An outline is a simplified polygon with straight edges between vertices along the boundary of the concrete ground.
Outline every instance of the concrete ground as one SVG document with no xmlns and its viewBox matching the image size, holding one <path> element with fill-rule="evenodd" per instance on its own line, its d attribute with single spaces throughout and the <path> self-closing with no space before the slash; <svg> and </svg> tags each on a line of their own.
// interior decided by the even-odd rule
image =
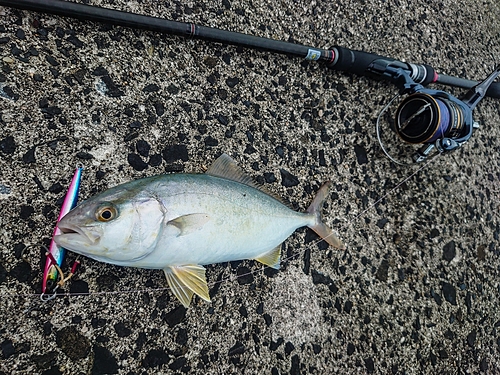
<svg viewBox="0 0 500 375">
<path fill-rule="evenodd" d="M 0 373 L 7 374 L 239 374 L 500 374 L 500 233 L 499 202 L 500 100 L 484 99 L 474 113 L 481 126 L 465 146 L 424 166 L 401 167 L 386 160 L 375 137 L 376 116 L 397 90 L 389 84 L 330 70 L 321 65 L 269 53 L 0 7 Z M 40 302 L 43 247 L 48 244 L 61 203 L 76 164 L 83 164 L 82 200 L 121 182 L 165 172 L 201 172 L 223 151 L 233 157 L 242 168 L 299 210 L 305 210 L 323 181 L 335 182 L 324 209 L 325 220 L 348 246 L 346 251 L 327 249 L 309 230 L 301 229 L 284 242 L 282 269 L 276 273 L 251 260 L 213 265 L 207 268 L 212 304 L 197 300 L 185 310 L 167 289 L 163 271 L 117 267 L 83 258 L 78 272 L 64 292 L 90 295 L 62 295 L 50 302 Z M 494 0 L 390 1 L 220 1 L 90 0 L 86 3 L 326 48 L 336 44 L 435 67 L 439 72 L 470 79 L 482 79 L 500 62 L 500 3 Z M 77 256 L 69 252 L 63 269 L 68 270 Z M 433 85 L 459 95 L 464 91 Z"/>
</svg>

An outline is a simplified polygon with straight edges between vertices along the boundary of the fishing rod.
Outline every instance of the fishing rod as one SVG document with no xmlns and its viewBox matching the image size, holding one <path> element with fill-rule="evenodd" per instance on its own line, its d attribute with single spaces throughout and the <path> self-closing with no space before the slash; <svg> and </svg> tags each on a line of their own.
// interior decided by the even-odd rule
<svg viewBox="0 0 500 375">
<path fill-rule="evenodd" d="M 168 20 L 161 18 L 148 16 L 60 0 L 0 0 L 0 5 L 84 20 L 194 38 L 303 58 L 307 60 L 321 62 L 331 69 L 391 82 L 398 87 L 399 92 L 380 113 L 377 122 L 377 137 L 384 153 L 392 160 L 402 165 L 387 152 L 380 135 L 381 119 L 392 103 L 403 95 L 407 95 L 398 105 L 391 129 L 407 144 L 420 147 L 412 157 L 414 162 L 423 162 L 433 150 L 437 153 L 447 153 L 458 148 L 471 138 L 473 130 L 479 126 L 472 118 L 472 110 L 486 96 L 500 99 L 500 83 L 493 82 L 500 73 L 500 65 L 486 79 L 480 82 L 439 74 L 430 65 L 408 63 L 380 55 L 354 50 L 339 46 L 324 49 L 193 24 Z M 444 91 L 424 88 L 431 82 L 470 90 L 460 99 Z"/>
</svg>

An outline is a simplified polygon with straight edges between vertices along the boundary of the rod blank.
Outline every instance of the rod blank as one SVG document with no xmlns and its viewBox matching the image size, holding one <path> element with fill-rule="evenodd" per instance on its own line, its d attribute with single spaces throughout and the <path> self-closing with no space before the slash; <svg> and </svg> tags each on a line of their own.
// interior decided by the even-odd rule
<svg viewBox="0 0 500 375">
<path fill-rule="evenodd" d="M 323 49 L 235 32 L 169 20 L 99 7 L 59 0 L 0 0 L 0 5 L 26 10 L 75 18 L 80 20 L 98 22 L 121 26 L 195 38 L 266 51 L 326 62 L 329 68 L 346 71 L 360 75 L 372 76 L 364 67 L 356 63 L 348 68 L 343 68 L 340 63 L 336 68 L 337 57 L 332 49 Z M 451 86 L 463 88 L 471 88 L 480 82 L 439 74 L 435 82 Z M 500 98 L 500 83 L 493 83 L 485 95 L 496 98 Z M 379 56 L 383 59 L 395 61 L 394 59 Z M 361 54 L 360 50 L 351 52 L 355 53 Z M 351 51 L 345 48 L 341 49 L 345 51 Z M 367 56 L 372 54 L 362 53 Z"/>
</svg>

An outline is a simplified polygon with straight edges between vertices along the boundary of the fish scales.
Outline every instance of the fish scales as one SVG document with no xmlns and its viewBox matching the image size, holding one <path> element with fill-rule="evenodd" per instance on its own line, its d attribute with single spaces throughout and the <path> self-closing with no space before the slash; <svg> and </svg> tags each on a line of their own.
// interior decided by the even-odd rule
<svg viewBox="0 0 500 375">
<path fill-rule="evenodd" d="M 158 264 L 165 265 L 199 264 L 203 265 L 245 259 L 252 259 L 273 249 L 280 244 L 299 227 L 314 223 L 314 216 L 293 211 L 272 197 L 256 189 L 240 183 L 206 175 L 179 174 L 163 176 L 146 189 L 156 194 L 165 210 L 164 222 L 168 223 L 176 218 L 193 214 L 208 214 L 208 221 L 188 235 L 178 236 L 178 231 L 164 230 L 161 234 L 154 253 L 140 260 L 136 266 L 147 268 L 158 268 Z"/>
</svg>

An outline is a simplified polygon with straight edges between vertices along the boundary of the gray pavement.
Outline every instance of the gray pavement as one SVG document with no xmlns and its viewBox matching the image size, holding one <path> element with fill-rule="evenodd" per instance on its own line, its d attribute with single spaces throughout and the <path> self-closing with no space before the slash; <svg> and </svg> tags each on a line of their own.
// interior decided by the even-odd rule
<svg viewBox="0 0 500 375">
<path fill-rule="evenodd" d="M 500 101 L 486 98 L 474 113 L 481 127 L 464 147 L 425 166 L 398 167 L 381 154 L 375 135 L 376 116 L 396 91 L 394 86 L 274 54 L 0 7 L 0 374 L 173 374 L 500 374 L 500 244 L 499 199 Z M 42 244 L 48 245 L 59 209 L 76 164 L 83 164 L 82 200 L 121 182 L 166 172 L 201 172 L 223 151 L 233 157 L 242 168 L 299 210 L 305 210 L 323 181 L 335 182 L 324 209 L 325 220 L 348 246 L 346 251 L 328 249 L 309 230 L 301 229 L 284 242 L 282 269 L 276 273 L 251 260 L 210 266 L 206 269 L 213 303 L 197 300 L 185 310 L 167 289 L 163 272 L 119 267 L 81 258 L 81 267 L 64 292 L 90 295 L 64 295 L 43 304 L 39 299 L 42 270 Z M 336 44 L 435 67 L 440 72 L 470 79 L 483 79 L 500 61 L 500 3 L 496 1 L 296 1 L 217 1 L 91 0 L 87 3 L 325 48 Z M 77 255 L 69 253 L 63 269 L 68 270 Z M 463 90 L 446 89 L 459 96 Z"/>
</svg>

